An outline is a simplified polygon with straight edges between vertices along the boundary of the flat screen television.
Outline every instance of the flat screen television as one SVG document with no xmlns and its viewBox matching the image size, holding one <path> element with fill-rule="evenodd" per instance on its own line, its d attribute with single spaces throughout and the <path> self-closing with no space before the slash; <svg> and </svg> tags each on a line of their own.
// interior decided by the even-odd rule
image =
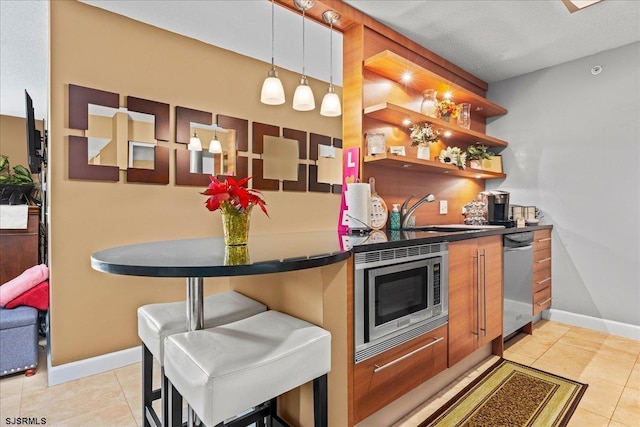
<svg viewBox="0 0 640 427">
<path fill-rule="evenodd" d="M 43 139 L 40 131 L 36 127 L 32 98 L 25 89 L 26 123 L 27 147 L 28 164 L 31 173 L 40 173 L 42 169 L 42 165 L 44 157 L 43 152 Z"/>
</svg>

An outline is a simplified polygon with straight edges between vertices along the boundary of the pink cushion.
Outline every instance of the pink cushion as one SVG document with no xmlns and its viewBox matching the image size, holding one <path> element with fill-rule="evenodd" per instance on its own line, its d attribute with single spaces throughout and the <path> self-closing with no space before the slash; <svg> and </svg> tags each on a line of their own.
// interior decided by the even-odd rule
<svg viewBox="0 0 640 427">
<path fill-rule="evenodd" d="M 33 267 L 29 268 L 17 277 L 0 286 L 0 307 L 5 307 L 5 305 L 23 293 L 39 284 L 48 278 L 49 273 L 48 266 L 41 264 Z"/>
<path fill-rule="evenodd" d="M 28 290 L 6 304 L 5 308 L 10 309 L 19 306 L 27 306 L 35 308 L 39 310 L 47 310 L 49 306 L 49 283 L 47 279 L 34 287 Z"/>
</svg>

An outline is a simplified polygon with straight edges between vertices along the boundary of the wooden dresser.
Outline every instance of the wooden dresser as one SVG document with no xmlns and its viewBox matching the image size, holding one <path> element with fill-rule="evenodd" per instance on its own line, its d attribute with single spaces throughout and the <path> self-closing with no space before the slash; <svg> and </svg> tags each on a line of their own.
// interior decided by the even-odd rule
<svg viewBox="0 0 640 427">
<path fill-rule="evenodd" d="M 39 207 L 29 207 L 28 214 L 28 224 L 27 229 L 0 229 L 0 284 L 3 284 L 12 279 L 18 276 L 25 270 L 39 263 Z"/>
</svg>

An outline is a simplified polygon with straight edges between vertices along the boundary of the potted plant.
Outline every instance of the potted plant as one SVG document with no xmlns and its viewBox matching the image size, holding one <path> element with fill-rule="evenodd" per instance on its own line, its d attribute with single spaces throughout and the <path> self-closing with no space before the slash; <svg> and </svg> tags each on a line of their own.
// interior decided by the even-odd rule
<svg viewBox="0 0 640 427">
<path fill-rule="evenodd" d="M 487 146 L 477 143 L 474 145 L 472 145 L 467 148 L 467 158 L 470 162 L 470 167 L 476 169 L 482 169 L 482 160 L 489 159 L 491 158 L 491 154 L 488 150 Z"/>
<path fill-rule="evenodd" d="M 0 204 L 7 204 L 12 205 L 29 203 L 34 186 L 33 180 L 29 169 L 21 165 L 11 168 L 8 156 L 0 155 Z"/>
</svg>

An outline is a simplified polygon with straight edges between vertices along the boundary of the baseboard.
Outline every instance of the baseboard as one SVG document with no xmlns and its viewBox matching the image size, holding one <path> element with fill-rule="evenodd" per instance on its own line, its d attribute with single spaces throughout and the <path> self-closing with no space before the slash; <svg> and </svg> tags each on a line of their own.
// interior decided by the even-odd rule
<svg viewBox="0 0 640 427">
<path fill-rule="evenodd" d="M 63 383 L 125 366 L 136 363 L 141 361 L 141 347 L 136 347 L 85 359 L 57 366 L 50 366 L 50 358 L 48 358 L 48 385 L 51 386 Z"/>
<path fill-rule="evenodd" d="M 552 309 L 543 311 L 542 318 L 544 319 L 556 321 L 576 326 L 625 337 L 637 340 L 640 340 L 640 326 L 624 323 L 573 313 L 555 309 Z"/>
</svg>

